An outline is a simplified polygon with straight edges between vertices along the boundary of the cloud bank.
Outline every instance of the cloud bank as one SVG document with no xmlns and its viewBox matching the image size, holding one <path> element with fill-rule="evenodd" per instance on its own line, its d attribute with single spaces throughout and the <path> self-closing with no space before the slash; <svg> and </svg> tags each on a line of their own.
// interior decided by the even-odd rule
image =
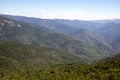
<svg viewBox="0 0 120 80">
<path fill-rule="evenodd" d="M 119 18 L 119 15 L 115 15 L 103 14 L 105 15 L 101 14 L 98 14 L 90 13 L 83 11 L 76 11 L 78 10 L 74 11 L 65 11 L 51 12 L 49 11 L 48 13 L 48 11 L 44 9 L 39 9 L 41 10 L 32 11 L 28 11 L 16 12 L 18 11 L 14 12 L 10 11 L 12 12 L 3 12 L 5 13 L 0 12 L 2 14 L 17 15 L 31 17 L 35 17 L 45 19 L 68 19 L 75 20 L 73 19 L 86 20 L 93 20 L 108 19 Z"/>
</svg>

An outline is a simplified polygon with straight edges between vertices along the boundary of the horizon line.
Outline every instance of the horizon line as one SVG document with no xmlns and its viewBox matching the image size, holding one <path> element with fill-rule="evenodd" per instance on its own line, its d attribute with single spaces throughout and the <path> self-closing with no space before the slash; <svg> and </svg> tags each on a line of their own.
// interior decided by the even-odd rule
<svg viewBox="0 0 120 80">
<path fill-rule="evenodd" d="M 107 19 L 109 18 L 101 19 L 87 19 L 89 20 L 85 19 L 75 19 L 63 18 L 43 18 L 32 16 L 21 15 L 13 14 L 1 13 L 0 14 L 1 15 L 14 16 L 18 17 L 22 17 L 33 18 L 41 19 L 45 19 L 56 20 L 54 19 L 63 20 L 74 20 L 72 21 L 76 20 L 87 21 L 95 21 L 108 20 L 120 20 L 120 18 L 111 18 Z"/>
</svg>

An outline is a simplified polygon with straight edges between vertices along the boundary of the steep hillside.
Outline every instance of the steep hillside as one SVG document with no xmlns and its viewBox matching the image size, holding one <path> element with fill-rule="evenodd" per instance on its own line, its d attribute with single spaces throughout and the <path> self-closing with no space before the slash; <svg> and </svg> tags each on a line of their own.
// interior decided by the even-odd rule
<svg viewBox="0 0 120 80">
<path fill-rule="evenodd" d="M 40 27 L 39 26 L 45 27 L 49 29 L 53 30 L 66 35 L 71 36 L 76 39 L 82 41 L 86 41 L 90 43 L 93 42 L 91 43 L 95 44 L 96 41 L 103 45 L 105 44 L 108 45 L 103 38 L 98 35 L 98 34 L 92 32 L 94 32 L 98 29 L 99 31 L 99 28 L 103 27 L 104 24 L 100 22 L 103 22 L 101 21 L 88 21 L 76 20 L 72 20 L 56 19 L 45 19 L 33 18 L 29 17 L 17 16 L 3 15 L 5 17 L 13 19 L 19 21 L 31 23 L 36 25 L 40 25 L 36 27 Z M 91 40 L 91 38 L 93 39 L 93 38 L 97 40 L 94 42 L 95 41 Z M 104 21 L 103 21 L 104 23 L 106 22 Z M 110 20 L 109 22 L 111 22 Z"/>
<path fill-rule="evenodd" d="M 26 22 L 37 25 L 39 25 L 35 27 L 45 27 L 52 30 L 56 31 L 57 33 L 64 34 L 68 36 L 70 36 L 77 40 L 86 42 L 96 46 L 100 48 L 102 47 L 104 49 L 105 46 L 106 50 L 113 52 L 112 51 L 114 50 L 112 50 L 110 45 L 99 35 L 95 33 L 97 29 L 98 31 L 103 25 L 104 24 L 99 22 L 101 21 L 96 22 L 98 21 L 88 21 L 76 20 L 72 20 L 56 19 L 44 19 L 34 18 L 28 17 L 18 16 L 2 15 L 3 16 L 8 17 L 6 18 L 11 18 L 18 21 Z"/>
<path fill-rule="evenodd" d="M 109 51 L 112 51 L 112 47 L 109 45 L 107 43 L 102 37 L 86 29 L 79 29 L 75 31 L 70 34 L 70 35 L 76 39 L 77 40 L 78 40 L 89 43 L 90 44 L 98 47 Z"/>
<path fill-rule="evenodd" d="M 1 34 L 0 39 L 2 40 L 16 42 L 18 43 L 29 44 L 37 46 L 42 46 L 54 48 L 61 50 L 64 50 L 70 53 L 73 53 L 78 54 L 88 61 L 91 62 L 95 60 L 98 60 L 111 55 L 113 51 L 109 52 L 111 50 L 106 50 L 102 48 L 97 47 L 93 45 L 88 44 L 90 43 L 81 42 L 83 41 L 78 41 L 73 38 L 63 34 L 59 34 L 54 32 L 54 31 L 46 29 L 46 28 L 39 26 L 40 27 L 35 27 L 37 26 L 29 23 L 26 23 L 22 22 L 11 20 L 13 19 L 7 19 L 3 17 L 1 17 Z M 16 24 L 18 25 L 20 26 L 16 26 Z M 7 23 L 5 22 L 6 20 L 7 22 Z M 12 26 L 10 25 L 11 23 L 12 25 Z M 2 25 L 3 24 L 5 25 Z"/>
<path fill-rule="evenodd" d="M 113 47 L 113 49 L 114 49 L 118 52 L 119 52 L 120 46 L 119 42 L 120 40 L 120 21 L 119 20 L 117 21 L 109 22 L 103 25 L 104 26 L 99 29 L 100 30 L 96 30 L 97 32 L 95 33 L 97 33 L 102 36 L 103 36 L 103 37 L 107 42 L 107 43 Z"/>
</svg>

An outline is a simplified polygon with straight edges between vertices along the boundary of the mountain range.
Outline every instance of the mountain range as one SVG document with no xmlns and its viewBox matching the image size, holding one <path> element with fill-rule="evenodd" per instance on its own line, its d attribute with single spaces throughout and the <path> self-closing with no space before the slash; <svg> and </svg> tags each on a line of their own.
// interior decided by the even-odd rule
<svg viewBox="0 0 120 80">
<path fill-rule="evenodd" d="M 71 70 L 75 71 L 69 74 L 70 76 L 74 73 L 76 74 L 76 70 L 73 69 L 76 67 L 71 67 L 71 65 L 74 66 L 79 67 L 78 62 L 79 63 L 81 67 L 83 64 L 84 69 L 86 69 L 90 70 L 91 66 L 86 68 L 85 66 L 89 64 L 94 64 L 94 62 L 99 62 L 91 68 L 99 69 L 97 70 L 100 71 L 102 66 L 101 65 L 105 65 L 104 60 L 108 59 L 108 64 L 106 65 L 108 67 L 109 63 L 113 63 L 109 60 L 117 61 L 112 59 L 115 59 L 113 58 L 107 58 L 112 56 L 112 57 L 117 54 L 120 53 L 120 42 L 119 44 L 120 38 L 120 21 L 119 19 L 113 20 L 98 20 L 90 21 L 76 20 L 54 19 L 42 19 L 30 17 L 19 16 L 15 16 L 0 14 L 0 71 L 1 69 L 0 75 L 0 79 L 4 78 L 7 80 L 9 80 L 12 76 L 17 80 L 20 76 L 20 80 L 28 79 L 34 77 L 33 80 L 39 79 L 37 78 L 39 77 L 35 75 L 39 75 L 40 80 L 50 79 L 48 80 L 60 80 L 62 79 L 58 79 L 58 74 L 61 72 L 56 73 L 56 66 L 54 71 L 51 72 L 51 68 L 41 70 L 42 68 L 55 65 L 58 65 L 58 71 L 60 71 L 61 67 L 59 67 L 59 64 L 63 64 L 63 65 L 62 69 L 70 67 L 69 73 Z M 90 74 L 88 78 L 92 77 L 93 76 L 92 80 L 96 79 L 94 75 L 98 72 L 94 72 Z M 51 75 L 55 72 L 55 79 L 51 79 L 53 78 L 52 76 L 48 76 L 48 78 L 44 78 L 44 76 L 48 74 Z M 84 79 L 81 77 L 77 77 L 75 74 L 72 80 L 80 79 Z M 106 74 L 107 78 L 103 79 L 109 80 L 109 75 Z M 99 65 L 101 66 L 100 69 L 95 67 Z M 63 71 L 62 75 L 63 73 L 66 77 L 67 76 Z M 70 66 L 66 66 L 66 64 L 70 64 Z M 49 72 L 50 70 L 50 74 L 45 72 L 45 71 Z M 39 73 L 40 75 L 41 73 L 43 77 L 40 77 Z M 74 63 L 78 63 L 75 66 Z M 22 76 L 21 73 L 25 73 Z M 111 69 L 113 67 L 110 67 L 110 71 Z M 87 73 L 85 70 L 83 72 Z M 119 56 L 117 59 L 119 60 Z M 102 60 L 103 60 L 103 64 L 102 64 Z M 37 71 L 40 70 L 40 72 Z M 85 75 L 82 76 L 85 77 Z M 103 74 L 102 77 L 104 77 Z M 14 77 L 17 76 L 17 78 Z M 32 72 L 34 73 L 29 73 Z M 114 74 L 109 74 L 112 75 Z"/>
<path fill-rule="evenodd" d="M 105 46 L 109 46 L 110 49 L 112 47 L 116 51 L 117 49 L 117 53 L 119 52 L 117 48 L 120 47 L 115 45 L 117 41 L 118 39 L 119 41 L 119 37 L 120 33 L 119 35 L 120 29 L 119 30 L 120 23 L 120 19 L 106 20 L 100 20 L 88 21 L 76 20 L 72 20 L 56 19 L 43 19 L 27 17 L 19 16 L 14 16 L 4 15 L 2 16 L 8 17 L 15 20 L 29 23 L 34 24 L 39 26 L 37 27 L 42 27 L 50 29 L 56 31 L 57 33 L 64 34 L 68 36 L 70 36 L 80 41 L 87 41 L 88 43 L 95 44 L 99 46 L 99 44 L 102 45 L 100 44 L 104 45 L 101 47 Z"/>
<path fill-rule="evenodd" d="M 1 16 L 1 24 L 5 24 L 3 25 L 1 25 L 1 34 L 0 39 L 6 41 L 10 41 L 18 43 L 28 44 L 36 46 L 41 46 L 55 48 L 61 50 L 67 51 L 67 52 L 76 54 L 81 56 L 90 62 L 95 61 L 93 60 L 98 60 L 108 56 L 112 55 L 114 51 L 111 47 L 111 46 L 104 42 L 106 41 L 100 37 L 95 35 L 95 34 L 88 30 L 84 29 L 77 29 L 78 31 L 75 30 L 70 28 L 67 26 L 65 27 L 67 27 L 65 31 L 64 32 L 60 31 L 61 30 L 64 30 L 64 26 L 60 26 L 60 30 L 59 31 L 59 26 L 57 27 L 58 24 L 48 20 L 49 21 L 47 21 L 42 20 L 47 23 L 44 23 L 44 25 L 34 24 L 36 23 L 25 22 L 24 20 L 20 21 L 14 19 L 14 20 L 10 18 L 7 16 Z M 52 25 L 55 25 L 57 26 L 54 26 L 57 29 L 53 29 L 51 28 L 45 27 L 45 25 L 50 25 L 48 26 L 53 27 Z M 72 30 L 67 32 L 66 30 L 67 30 Z M 79 33 L 76 33 L 77 31 Z M 48 24 L 53 24 L 51 25 Z"/>
</svg>

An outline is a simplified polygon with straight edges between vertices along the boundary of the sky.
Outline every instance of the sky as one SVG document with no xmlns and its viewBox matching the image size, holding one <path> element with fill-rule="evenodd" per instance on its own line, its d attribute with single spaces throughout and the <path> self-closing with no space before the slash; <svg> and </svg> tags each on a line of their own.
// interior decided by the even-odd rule
<svg viewBox="0 0 120 80">
<path fill-rule="evenodd" d="M 93 20 L 110 19 L 114 19 L 119 18 L 120 20 L 120 0 L 0 0 L 0 14 L 17 15 L 21 16 L 34 17 L 46 19 L 69 19 L 74 20 L 72 19 L 87 20 Z"/>
</svg>

